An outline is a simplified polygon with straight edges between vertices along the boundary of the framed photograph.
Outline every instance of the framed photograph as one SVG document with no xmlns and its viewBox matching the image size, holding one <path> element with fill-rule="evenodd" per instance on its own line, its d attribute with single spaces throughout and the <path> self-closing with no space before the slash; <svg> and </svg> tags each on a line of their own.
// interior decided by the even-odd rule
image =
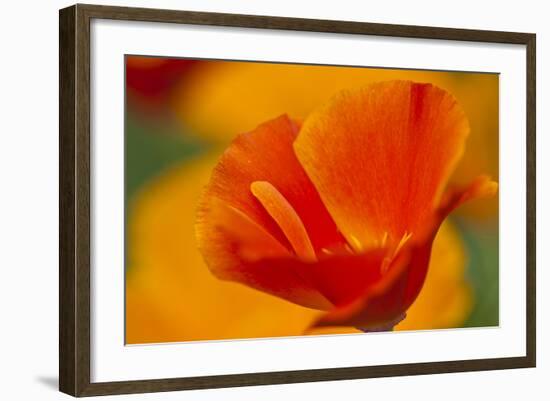
<svg viewBox="0 0 550 401">
<path fill-rule="evenodd" d="M 77 5 L 60 10 L 60 390 L 74 396 L 85 396 L 533 367 L 535 363 L 535 34 L 86 5 Z"/>
</svg>

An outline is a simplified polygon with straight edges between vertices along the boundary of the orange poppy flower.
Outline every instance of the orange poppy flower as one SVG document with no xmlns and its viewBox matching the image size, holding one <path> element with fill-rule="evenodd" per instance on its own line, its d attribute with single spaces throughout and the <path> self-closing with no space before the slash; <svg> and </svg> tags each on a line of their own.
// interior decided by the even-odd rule
<svg viewBox="0 0 550 401">
<path fill-rule="evenodd" d="M 433 239 L 446 216 L 459 205 L 470 199 L 494 194 L 498 185 L 483 175 L 461 190 L 442 191 L 462 154 L 469 129 L 465 114 L 451 94 L 432 85 L 401 81 L 391 81 L 371 85 L 359 90 L 342 92 L 324 107 L 309 115 L 302 125 L 286 116 L 279 117 L 235 138 L 215 168 L 199 206 L 196 229 L 199 248 L 210 270 L 221 279 L 236 281 L 303 306 L 326 311 L 315 324 L 354 326 L 366 331 L 392 329 L 403 317 L 420 292 L 427 273 Z"/>
<path fill-rule="evenodd" d="M 167 170 L 162 176 L 148 182 L 130 204 L 128 214 L 128 264 L 126 286 L 126 343 L 131 344 L 156 343 L 176 341 L 210 340 L 332 334 L 357 333 L 357 329 L 349 326 L 316 327 L 313 331 L 307 329 L 323 312 L 294 304 L 235 282 L 218 280 L 208 270 L 196 245 L 193 224 L 196 218 L 196 208 L 200 196 L 220 155 L 215 151 Z M 462 327 L 474 305 L 475 297 L 465 272 L 469 253 L 459 231 L 448 218 L 441 227 L 434 241 L 428 274 L 421 293 L 407 312 L 407 317 L 394 330 L 418 330 Z"/>
</svg>

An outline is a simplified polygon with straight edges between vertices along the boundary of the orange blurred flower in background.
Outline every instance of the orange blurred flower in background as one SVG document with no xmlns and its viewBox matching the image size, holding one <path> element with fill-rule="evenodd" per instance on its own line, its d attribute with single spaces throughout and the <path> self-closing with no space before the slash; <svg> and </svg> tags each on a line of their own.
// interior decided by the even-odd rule
<svg viewBox="0 0 550 401">
<path fill-rule="evenodd" d="M 482 176 L 462 191 L 441 192 L 462 154 L 469 127 L 464 112 L 450 94 L 429 84 L 419 84 L 408 81 L 390 81 L 372 85 L 360 90 L 342 92 L 327 105 L 307 117 L 302 127 L 285 116 L 268 121 L 249 133 L 238 136 L 224 153 L 214 172 L 198 210 L 197 235 L 199 246 L 211 271 L 221 279 L 236 281 L 303 306 L 327 311 L 316 324 L 354 326 L 368 331 L 393 328 L 403 317 L 418 295 L 426 277 L 433 240 L 442 221 L 454 208 L 473 198 L 494 195 L 497 184 Z"/>
<path fill-rule="evenodd" d="M 196 60 L 172 58 L 153 57 L 127 56 L 125 65 L 126 91 L 128 106 L 136 108 L 145 113 L 163 113 L 168 109 L 167 104 L 169 100 L 176 83 L 182 81 L 182 79 L 197 62 Z"/>
</svg>

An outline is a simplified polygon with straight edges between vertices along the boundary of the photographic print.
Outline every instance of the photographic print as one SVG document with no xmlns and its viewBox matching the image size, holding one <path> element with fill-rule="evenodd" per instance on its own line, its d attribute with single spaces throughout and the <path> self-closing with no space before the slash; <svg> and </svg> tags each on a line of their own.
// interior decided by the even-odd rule
<svg viewBox="0 0 550 401">
<path fill-rule="evenodd" d="M 243 61 L 209 60 L 129 55 L 125 56 L 125 342 L 131 344 L 247 339 L 320 335 L 368 335 L 372 333 L 499 326 L 499 74 Z"/>
</svg>

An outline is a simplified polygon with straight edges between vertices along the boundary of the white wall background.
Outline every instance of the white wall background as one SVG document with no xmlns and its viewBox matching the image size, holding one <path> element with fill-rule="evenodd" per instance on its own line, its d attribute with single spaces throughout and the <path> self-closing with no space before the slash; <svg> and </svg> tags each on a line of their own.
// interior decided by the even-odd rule
<svg viewBox="0 0 550 401">
<path fill-rule="evenodd" d="M 58 9 L 72 4 L 62 0 L 33 1 L 5 2 L 1 19 L 0 100 L 0 394 L 2 399 L 54 400 L 68 398 L 56 391 L 57 381 L 58 199 Z M 330 400 L 347 398 L 355 400 L 391 399 L 454 400 L 511 399 L 546 400 L 550 394 L 547 382 L 550 372 L 550 348 L 548 344 L 550 295 L 544 293 L 544 284 L 550 276 L 545 270 L 550 261 L 550 253 L 543 248 L 549 237 L 550 212 L 543 206 L 550 201 L 548 182 L 550 138 L 546 134 L 550 128 L 550 117 L 545 112 L 550 106 L 550 86 L 547 73 L 550 69 L 550 28 L 544 1 L 526 0 L 519 2 L 458 0 L 451 2 L 429 1 L 400 1 L 364 2 L 341 0 L 336 2 L 302 1 L 190 0 L 126 1 L 94 1 L 103 4 L 348 20 L 532 32 L 537 33 L 538 149 L 538 297 L 538 368 L 532 369 L 302 384 L 110 397 L 101 399 L 178 400 L 252 400 L 311 399 Z"/>
</svg>

